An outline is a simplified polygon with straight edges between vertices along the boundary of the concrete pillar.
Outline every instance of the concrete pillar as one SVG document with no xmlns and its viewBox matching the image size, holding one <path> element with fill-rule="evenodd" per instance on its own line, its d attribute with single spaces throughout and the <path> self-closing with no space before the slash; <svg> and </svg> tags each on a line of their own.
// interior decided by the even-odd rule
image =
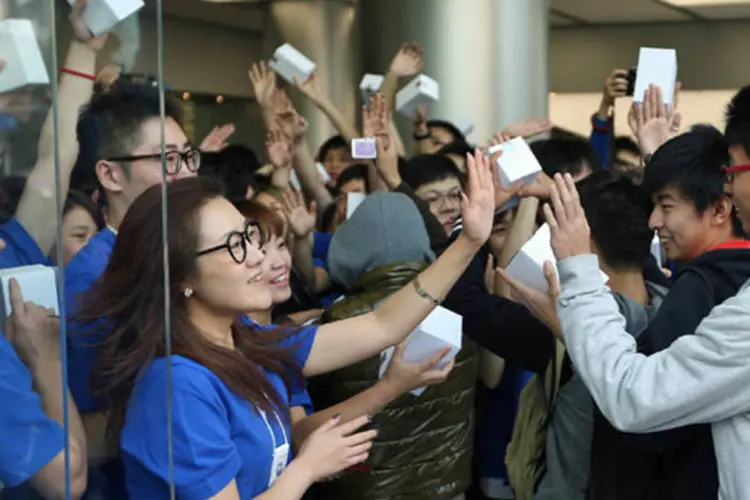
<svg viewBox="0 0 750 500">
<path fill-rule="evenodd" d="M 426 50 L 424 72 L 440 83 L 440 102 L 430 110 L 430 117 L 452 121 L 464 118 L 469 119 L 476 125 L 471 141 L 483 144 L 493 134 L 512 122 L 527 116 L 547 117 L 547 60 L 548 0 L 362 0 L 362 50 L 365 71 L 381 73 L 387 69 L 390 60 L 401 43 L 413 40 L 422 44 Z M 403 134 L 412 131 L 407 121 L 399 120 Z"/>
<path fill-rule="evenodd" d="M 288 41 L 317 64 L 317 83 L 323 88 L 336 106 L 351 120 L 357 120 L 359 71 L 356 65 L 358 61 L 358 43 L 356 25 L 356 2 L 352 0 L 276 0 L 270 4 L 269 11 L 275 29 L 269 30 L 265 43 L 266 52 L 270 54 L 276 46 Z M 309 140 L 312 147 L 317 147 L 335 132 L 328 119 L 311 103 L 303 96 L 291 92 L 292 97 L 299 110 L 308 120 L 310 124 Z"/>
</svg>

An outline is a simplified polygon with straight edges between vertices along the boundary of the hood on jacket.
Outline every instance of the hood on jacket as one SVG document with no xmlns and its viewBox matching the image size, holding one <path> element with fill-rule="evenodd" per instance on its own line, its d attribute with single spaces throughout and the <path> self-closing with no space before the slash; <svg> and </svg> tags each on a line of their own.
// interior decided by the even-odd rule
<svg viewBox="0 0 750 500">
<path fill-rule="evenodd" d="M 435 257 L 431 250 L 429 238 L 422 218 L 416 206 L 406 195 L 392 192 L 377 192 L 368 196 L 359 206 L 349 219 L 337 230 L 332 239 L 328 255 L 329 272 L 332 278 L 349 291 L 360 275 L 379 267 L 398 262 L 424 261 L 433 262 Z"/>
</svg>

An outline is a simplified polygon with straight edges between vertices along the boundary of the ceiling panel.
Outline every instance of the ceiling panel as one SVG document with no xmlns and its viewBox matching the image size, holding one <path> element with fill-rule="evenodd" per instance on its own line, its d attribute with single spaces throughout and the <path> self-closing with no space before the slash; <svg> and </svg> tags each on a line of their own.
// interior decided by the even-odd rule
<svg viewBox="0 0 750 500">
<path fill-rule="evenodd" d="M 744 20 L 750 18 L 750 4 L 745 4 L 743 5 L 727 5 L 719 6 L 697 7 L 690 7 L 689 10 L 704 18 L 718 20 L 729 20 L 733 19 Z"/>
<path fill-rule="evenodd" d="M 680 21 L 687 21 L 692 20 L 679 11 L 651 0 L 628 0 L 624 1 L 600 0 L 551 0 L 550 5 L 552 9 L 589 23 L 626 23 L 649 22 Z"/>
</svg>

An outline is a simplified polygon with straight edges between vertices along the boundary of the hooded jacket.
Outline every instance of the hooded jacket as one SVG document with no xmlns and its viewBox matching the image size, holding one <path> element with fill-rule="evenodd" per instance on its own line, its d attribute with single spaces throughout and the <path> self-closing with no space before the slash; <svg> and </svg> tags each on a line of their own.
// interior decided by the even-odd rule
<svg viewBox="0 0 750 500">
<path fill-rule="evenodd" d="M 477 370 L 476 347 L 466 342 L 446 383 L 430 387 L 420 396 L 404 395 L 373 417 L 372 423 L 379 431 L 369 458 L 364 467 L 318 485 L 319 498 L 383 500 L 434 500 L 454 498 L 464 492 L 470 484 L 472 447 L 474 391 Z M 347 289 L 345 297 L 325 311 L 322 321 L 330 322 L 366 313 L 418 275 L 434 258 L 422 219 L 413 202 L 404 195 L 395 193 L 375 193 L 368 197 L 334 235 L 329 254 L 329 267 L 332 278 Z M 311 380 L 310 389 L 316 407 L 325 408 L 344 401 L 376 383 L 379 377 L 380 357 L 375 357 Z"/>
</svg>

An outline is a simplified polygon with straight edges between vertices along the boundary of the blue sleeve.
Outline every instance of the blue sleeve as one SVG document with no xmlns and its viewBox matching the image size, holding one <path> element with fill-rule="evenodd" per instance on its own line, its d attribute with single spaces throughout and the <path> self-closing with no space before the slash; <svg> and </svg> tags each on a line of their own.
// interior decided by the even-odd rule
<svg viewBox="0 0 750 500">
<path fill-rule="evenodd" d="M 326 263 L 327 268 L 327 259 L 328 253 L 332 238 L 332 234 L 316 232 L 313 239 L 313 258 L 321 260 Z"/>
<path fill-rule="evenodd" d="M 51 419 L 43 412 L 39 396 L 33 391 L 31 375 L 5 338 L 0 333 L 0 403 L 0 466 L 0 480 L 8 487 L 14 487 L 27 481 L 58 454 L 64 447 L 64 433 L 58 423 Z"/>
<path fill-rule="evenodd" d="M 232 438 L 227 411 L 216 389 L 205 372 L 187 365 L 172 363 L 172 384 L 173 476 L 177 498 L 184 500 L 203 500 L 215 496 L 235 478 L 241 466 L 241 460 Z M 139 483 L 138 472 L 144 468 L 151 477 L 156 477 L 165 485 L 169 484 L 170 476 L 167 440 L 167 405 L 165 401 L 165 389 L 167 385 L 166 364 L 161 364 L 159 368 L 152 367 L 137 385 L 129 404 L 128 411 L 120 442 L 126 466 L 126 474 L 128 483 Z M 127 462 L 137 463 L 139 467 L 130 469 Z"/>
<path fill-rule="evenodd" d="M 0 254 L 0 268 L 6 268 L 37 264 L 48 265 L 54 265 L 39 247 L 37 243 L 21 224 L 15 218 L 0 226 L 0 237 L 5 243 L 5 248 Z"/>
<path fill-rule="evenodd" d="M 299 329 L 299 331 L 282 339 L 280 343 L 280 347 L 285 348 L 294 348 L 293 358 L 298 367 L 302 369 L 307 361 L 316 336 L 318 331 L 318 325 L 309 325 Z"/>
<path fill-rule="evenodd" d="M 84 323 L 72 320 L 79 309 L 79 303 L 83 295 L 90 289 L 97 277 L 85 272 L 76 272 L 76 268 L 69 267 L 66 271 L 65 293 L 67 320 L 67 337 L 68 379 L 69 389 L 80 412 L 97 411 L 101 406 L 99 401 L 91 391 L 91 374 L 97 353 L 97 347 L 106 333 L 102 328 L 104 321 L 88 322 Z"/>
<path fill-rule="evenodd" d="M 314 413 L 314 409 L 311 398 L 308 392 L 306 386 L 301 387 L 297 387 L 293 388 L 290 400 L 289 407 L 301 406 L 305 411 L 306 415 L 310 415 Z"/>
<path fill-rule="evenodd" d="M 611 118 L 607 120 L 601 120 L 596 113 L 592 117 L 592 130 L 590 138 L 590 144 L 594 150 L 600 162 L 602 168 L 607 168 L 609 165 L 609 158 L 611 149 L 612 133 L 613 124 Z"/>
<path fill-rule="evenodd" d="M 325 260 L 318 258 L 314 257 L 312 260 L 313 264 L 314 267 L 318 268 L 322 268 L 328 271 L 327 263 Z"/>
</svg>

